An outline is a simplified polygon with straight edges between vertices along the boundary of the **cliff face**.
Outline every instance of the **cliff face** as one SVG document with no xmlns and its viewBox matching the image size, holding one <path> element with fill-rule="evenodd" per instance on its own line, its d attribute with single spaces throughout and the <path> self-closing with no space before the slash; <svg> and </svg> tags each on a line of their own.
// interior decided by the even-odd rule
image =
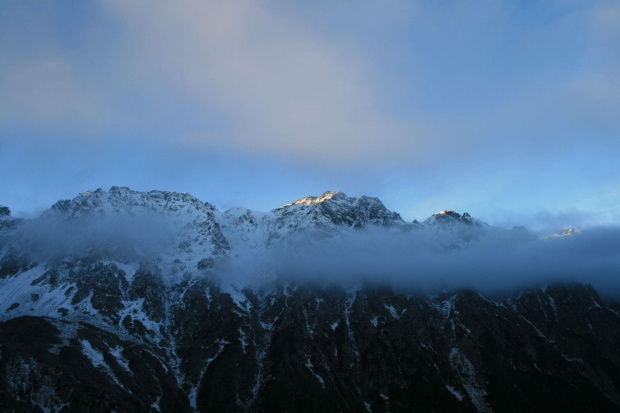
<svg viewBox="0 0 620 413">
<path fill-rule="evenodd" d="M 620 304 L 602 299 L 591 286 L 560 284 L 493 294 L 457 289 L 432 295 L 375 281 L 343 282 L 334 274 L 325 274 L 321 281 L 295 278 L 293 274 L 270 275 L 268 265 L 261 267 L 261 283 L 232 283 L 222 264 L 275 250 L 292 252 L 299 248 L 299 236 L 312 229 L 313 242 L 323 242 L 368 227 L 380 227 L 389 234 L 433 233 L 433 250 L 454 250 L 501 231 L 466 215 L 444 210 L 423 223 L 406 223 L 374 198 L 350 198 L 335 192 L 305 198 L 267 213 L 236 209 L 223 213 L 189 195 L 155 191 L 140 193 L 122 188 L 94 192 L 55 205 L 43 221 L 23 222 L 4 217 L 11 225 L 0 226 L 0 411 L 25 411 L 179 411 L 302 411 L 479 411 L 620 411 Z M 61 245 L 47 245 L 39 229 L 44 224 L 69 235 L 53 239 Z M 146 219 L 138 218 L 145 212 L 156 214 Z"/>
<path fill-rule="evenodd" d="M 0 323 L 1 374 L 0 402 L 4 411 L 37 411 L 37 406 L 52 411 L 365 411 L 610 411 L 619 410 L 620 349 L 620 324 L 616 304 L 604 303 L 591 288 L 580 286 L 555 286 L 497 300 L 464 290 L 432 298 L 399 295 L 386 288 L 369 287 L 350 292 L 338 286 L 274 286 L 270 291 L 230 293 L 207 281 L 181 283 L 168 307 L 161 310 L 161 324 L 148 325 L 130 313 L 103 326 L 80 321 L 67 321 L 62 317 L 21 316 Z M 146 283 L 138 294 L 144 306 L 153 306 L 151 316 L 156 319 L 161 291 L 156 283 Z"/>
</svg>

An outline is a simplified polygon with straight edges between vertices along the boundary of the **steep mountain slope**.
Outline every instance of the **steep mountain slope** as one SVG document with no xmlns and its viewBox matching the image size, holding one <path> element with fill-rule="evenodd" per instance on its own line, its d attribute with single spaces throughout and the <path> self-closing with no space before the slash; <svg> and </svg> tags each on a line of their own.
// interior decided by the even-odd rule
<svg viewBox="0 0 620 413">
<path fill-rule="evenodd" d="M 275 220 L 273 225 L 276 230 L 286 228 L 299 231 L 314 227 L 349 227 L 358 228 L 371 225 L 390 227 L 402 227 L 404 223 L 399 214 L 389 211 L 378 198 L 372 198 L 364 196 L 359 198 L 347 197 L 344 193 L 336 191 L 327 191 L 319 197 L 308 196 L 274 210 Z M 290 220 L 295 222 L 292 226 Z M 295 216 L 294 220 L 290 218 Z"/>
<path fill-rule="evenodd" d="M 467 215 L 444 210 L 422 223 L 406 223 L 374 197 L 351 198 L 339 192 L 327 192 L 320 197 L 306 197 L 267 213 L 238 208 L 222 212 L 188 194 L 154 191 L 145 193 L 114 187 L 109 192 L 98 190 L 56 204 L 39 219 L 20 222 L 3 213 L 0 229 L 0 411 L 374 411 L 620 411 L 620 305 L 602 300 L 591 286 L 556 285 L 485 295 L 462 289 L 432 295 L 418 291 L 395 290 L 379 282 L 342 283 L 334 273 L 330 282 L 281 276 L 272 268 L 274 253 L 287 255 L 307 243 L 339 242 L 361 234 L 403 237 L 418 236 L 433 242 L 431 250 L 451 251 L 465 249 L 486 237 L 506 236 L 532 240 L 522 229 L 507 231 L 489 226 Z M 242 271 L 254 273 L 252 279 L 236 277 Z"/>
<path fill-rule="evenodd" d="M 359 198 L 348 197 L 343 193 L 336 191 L 328 191 L 319 197 L 308 196 L 278 208 L 268 213 L 264 213 L 236 208 L 227 211 L 219 218 L 227 239 L 236 244 L 238 249 L 248 246 L 252 248 L 261 247 L 283 247 L 287 239 L 303 233 L 304 237 L 311 236 L 320 240 L 325 237 L 333 237 L 345 231 L 370 227 L 377 227 L 398 230 L 404 230 L 412 225 L 403 221 L 398 213 L 389 211 L 379 199 L 363 196 Z"/>
</svg>

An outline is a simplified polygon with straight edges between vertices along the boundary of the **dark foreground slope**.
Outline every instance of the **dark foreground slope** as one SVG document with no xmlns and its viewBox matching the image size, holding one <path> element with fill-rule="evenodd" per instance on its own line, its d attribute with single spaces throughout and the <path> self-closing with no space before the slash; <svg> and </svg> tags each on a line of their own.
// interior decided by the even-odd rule
<svg viewBox="0 0 620 413">
<path fill-rule="evenodd" d="M 171 309 L 164 341 L 154 342 L 149 331 L 125 319 L 104 329 L 84 322 L 64 321 L 62 315 L 56 318 L 23 316 L 0 323 L 0 411 L 206 411 L 323 411 L 393 411 L 495 411 L 500 412 L 545 411 L 620 411 L 620 321 L 617 304 L 603 302 L 593 289 L 585 286 L 555 286 L 494 300 L 466 290 L 431 298 L 397 295 L 388 288 L 367 288 L 349 292 L 340 287 L 278 285 L 268 290 L 242 293 L 248 299 L 242 303 L 207 280 L 181 284 L 180 300 Z"/>
</svg>

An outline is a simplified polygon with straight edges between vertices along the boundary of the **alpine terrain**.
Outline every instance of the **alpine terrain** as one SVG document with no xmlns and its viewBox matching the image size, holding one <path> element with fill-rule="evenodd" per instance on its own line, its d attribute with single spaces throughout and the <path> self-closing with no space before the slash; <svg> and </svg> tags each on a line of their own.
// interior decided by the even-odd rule
<svg viewBox="0 0 620 413">
<path fill-rule="evenodd" d="M 518 248 L 537 243 L 558 243 L 567 237 L 580 237 L 579 231 L 569 230 L 541 240 L 520 226 L 510 230 L 490 226 L 465 213 L 444 210 L 423 221 L 406 222 L 375 197 L 352 198 L 340 192 L 326 192 L 319 197 L 309 196 L 265 213 L 239 208 L 223 211 L 188 194 L 160 191 L 140 192 L 114 186 L 108 191 L 97 189 L 57 203 L 35 220 L 12 218 L 9 208 L 0 207 L 0 411 L 7 412 L 504 412 L 595 412 L 620 411 L 620 304 L 601 295 L 592 286 L 572 283 L 535 283 L 497 290 L 451 287 L 450 278 L 432 285 L 411 281 L 426 271 L 424 257 L 437 257 L 438 262 L 448 262 L 463 251 L 485 251 L 487 244 Z M 420 265 L 416 270 L 393 260 L 377 263 L 382 249 L 394 251 L 393 257 L 419 257 Z M 440 279 L 444 274 L 432 275 L 425 279 Z"/>
</svg>

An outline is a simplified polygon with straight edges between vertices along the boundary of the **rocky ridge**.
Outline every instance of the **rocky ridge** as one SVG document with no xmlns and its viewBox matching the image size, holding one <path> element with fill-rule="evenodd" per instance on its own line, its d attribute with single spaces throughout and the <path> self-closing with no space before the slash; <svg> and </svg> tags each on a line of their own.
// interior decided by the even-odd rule
<svg viewBox="0 0 620 413">
<path fill-rule="evenodd" d="M 466 290 L 445 291 L 432 296 L 395 290 L 386 285 L 294 282 L 273 277 L 261 284 L 241 285 L 222 278 L 219 263 L 286 247 L 288 239 L 312 233 L 313 243 L 370 228 L 398 234 L 420 231 L 440 237 L 442 249 L 464 248 L 490 234 L 512 232 L 489 226 L 467 215 L 444 210 L 421 223 L 407 223 L 375 198 L 351 198 L 339 192 L 327 192 L 319 197 L 307 197 L 266 213 L 237 208 L 222 212 L 188 194 L 157 191 L 142 193 L 114 186 L 109 192 L 98 190 L 55 204 L 33 228 L 51 221 L 86 226 L 93 238 L 110 237 L 104 248 L 85 239 L 83 248 L 54 255 L 30 254 L 15 238 L 23 221 L 0 228 L 0 408 L 4 411 L 374 411 L 620 411 L 620 305 L 602 299 L 592 287 L 577 285 L 554 285 L 489 296 Z M 127 249 L 133 235 L 111 224 L 148 216 L 139 228 L 166 234 L 147 248 Z M 104 218 L 104 230 L 90 223 Z"/>
</svg>

